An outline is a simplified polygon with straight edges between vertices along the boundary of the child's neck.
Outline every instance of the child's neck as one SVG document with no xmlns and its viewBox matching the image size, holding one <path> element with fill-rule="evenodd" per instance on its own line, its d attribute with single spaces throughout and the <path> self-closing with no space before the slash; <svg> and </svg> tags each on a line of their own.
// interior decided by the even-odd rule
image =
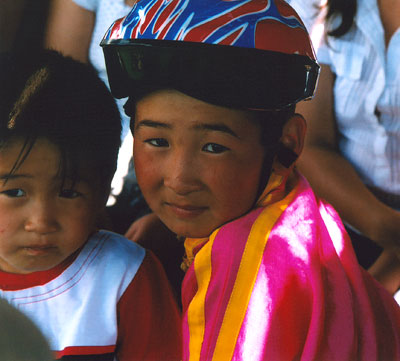
<svg viewBox="0 0 400 361">
<path fill-rule="evenodd" d="M 5 290 L 16 290 L 28 288 L 42 285 L 47 283 L 54 279 L 58 276 L 73 263 L 76 258 L 79 254 L 82 248 L 76 251 L 59 264 L 52 268 L 48 270 L 43 271 L 39 271 L 23 274 L 18 274 L 6 272 L 0 270 L 0 289 Z"/>
</svg>

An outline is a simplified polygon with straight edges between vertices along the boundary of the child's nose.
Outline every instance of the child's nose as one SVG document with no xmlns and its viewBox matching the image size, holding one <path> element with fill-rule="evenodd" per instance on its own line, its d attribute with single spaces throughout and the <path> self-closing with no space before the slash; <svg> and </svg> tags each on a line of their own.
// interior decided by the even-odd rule
<svg viewBox="0 0 400 361">
<path fill-rule="evenodd" d="M 41 234 L 47 234 L 55 232 L 58 228 L 58 224 L 56 220 L 55 212 L 55 208 L 52 206 L 51 202 L 42 200 L 43 201 L 38 201 L 31 207 L 29 215 L 27 217 L 25 224 L 25 230 L 28 232 L 35 232 Z"/>
<path fill-rule="evenodd" d="M 164 185 L 172 190 L 179 195 L 185 195 L 197 191 L 201 188 L 201 183 L 199 178 L 196 160 L 189 152 L 183 151 L 176 153 L 165 165 Z"/>
</svg>

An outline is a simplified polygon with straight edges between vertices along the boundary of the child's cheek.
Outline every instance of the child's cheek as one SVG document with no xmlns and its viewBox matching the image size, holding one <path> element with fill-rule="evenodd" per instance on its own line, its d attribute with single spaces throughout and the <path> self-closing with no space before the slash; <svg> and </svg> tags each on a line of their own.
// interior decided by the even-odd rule
<svg viewBox="0 0 400 361">
<path fill-rule="evenodd" d="M 134 152 L 134 157 L 135 171 L 138 183 L 142 191 L 145 195 L 147 189 L 151 189 L 153 185 L 157 180 L 160 176 L 160 170 L 159 161 L 157 156 L 148 152 L 140 147 L 135 147 Z"/>
</svg>

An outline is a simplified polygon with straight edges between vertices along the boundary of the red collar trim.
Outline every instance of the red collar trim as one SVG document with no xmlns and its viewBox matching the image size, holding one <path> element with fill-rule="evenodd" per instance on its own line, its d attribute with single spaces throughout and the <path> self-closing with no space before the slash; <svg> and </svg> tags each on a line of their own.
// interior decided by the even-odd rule
<svg viewBox="0 0 400 361">
<path fill-rule="evenodd" d="M 5 272 L 0 270 L 0 289 L 5 290 L 12 291 L 22 289 L 43 285 L 49 282 L 61 274 L 64 270 L 70 266 L 79 254 L 82 249 L 81 248 L 75 252 L 58 265 L 49 270 L 43 271 L 34 272 L 26 274 L 17 274 Z"/>
</svg>

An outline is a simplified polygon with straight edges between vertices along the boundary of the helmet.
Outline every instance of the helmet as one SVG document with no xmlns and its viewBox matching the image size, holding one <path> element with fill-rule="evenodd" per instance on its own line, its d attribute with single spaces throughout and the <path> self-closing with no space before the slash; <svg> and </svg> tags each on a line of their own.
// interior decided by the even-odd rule
<svg viewBox="0 0 400 361">
<path fill-rule="evenodd" d="M 282 109 L 313 96 L 319 73 L 319 68 L 309 36 L 299 16 L 284 0 L 138 0 L 127 16 L 114 22 L 105 35 L 101 43 L 104 52 L 111 91 L 118 98 L 129 96 L 133 97 L 146 90 L 165 88 L 172 88 L 209 103 L 241 109 L 266 110 Z"/>
</svg>

